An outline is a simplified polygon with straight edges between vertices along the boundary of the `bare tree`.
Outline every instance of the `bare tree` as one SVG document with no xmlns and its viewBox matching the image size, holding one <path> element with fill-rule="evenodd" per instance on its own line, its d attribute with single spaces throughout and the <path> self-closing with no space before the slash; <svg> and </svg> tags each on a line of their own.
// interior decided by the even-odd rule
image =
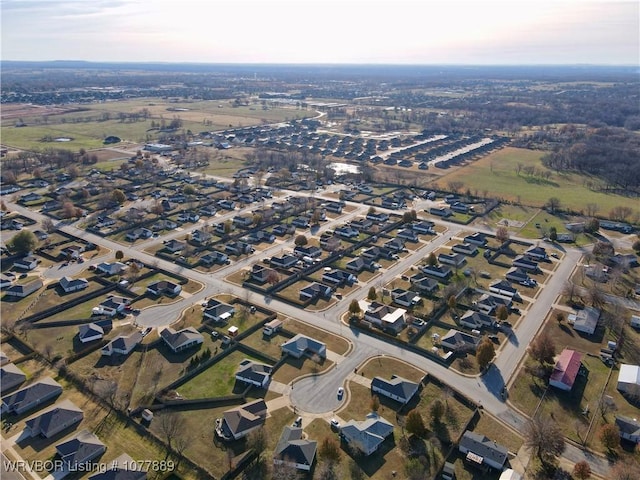
<svg viewBox="0 0 640 480">
<path fill-rule="evenodd" d="M 524 435 L 525 445 L 531 449 L 543 465 L 547 465 L 549 461 L 562 454 L 565 448 L 565 444 L 563 434 L 557 423 L 549 417 L 534 417 L 525 424 L 524 429 Z"/>
<path fill-rule="evenodd" d="M 537 361 L 542 365 L 552 363 L 556 353 L 555 344 L 553 340 L 547 332 L 543 332 L 534 339 L 530 344 L 528 351 L 532 358 Z"/>
<path fill-rule="evenodd" d="M 257 429 L 250 432 L 247 438 L 247 447 L 254 450 L 256 454 L 256 462 L 260 461 L 261 457 L 265 450 L 267 446 L 267 435 L 263 426 Z"/>
<path fill-rule="evenodd" d="M 172 451 L 174 447 L 174 441 L 185 428 L 185 424 L 184 417 L 180 416 L 177 412 L 171 411 L 166 411 L 158 415 L 158 422 L 160 430 L 166 440 L 168 453 Z"/>
</svg>

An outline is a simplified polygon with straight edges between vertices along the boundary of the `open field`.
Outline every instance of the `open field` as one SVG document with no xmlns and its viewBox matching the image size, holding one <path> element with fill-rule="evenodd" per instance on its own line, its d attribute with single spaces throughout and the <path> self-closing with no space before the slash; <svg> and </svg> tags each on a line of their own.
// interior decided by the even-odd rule
<svg viewBox="0 0 640 480">
<path fill-rule="evenodd" d="M 587 176 L 574 173 L 560 173 L 552 172 L 549 180 L 521 173 L 517 175 L 516 168 L 520 163 L 524 166 L 534 166 L 540 170 L 548 170 L 539 162 L 545 152 L 507 147 L 493 153 L 479 160 L 445 175 L 438 181 L 439 187 L 444 188 L 452 181 L 460 181 L 464 183 L 464 189 L 481 192 L 486 190 L 494 197 L 520 202 L 530 206 L 541 207 L 552 197 L 561 198 L 561 208 L 569 208 L 575 211 L 583 210 L 587 203 L 597 204 L 603 213 L 608 212 L 613 208 L 620 205 L 631 206 L 630 200 L 623 196 L 592 191 L 585 186 L 585 182 L 598 180 Z M 635 213 L 640 213 L 640 207 L 636 206 Z"/>
</svg>

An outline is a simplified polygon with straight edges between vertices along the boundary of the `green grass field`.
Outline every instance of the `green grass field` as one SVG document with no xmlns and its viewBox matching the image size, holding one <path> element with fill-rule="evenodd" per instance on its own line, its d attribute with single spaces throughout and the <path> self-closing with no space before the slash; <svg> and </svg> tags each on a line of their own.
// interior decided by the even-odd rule
<svg viewBox="0 0 640 480">
<path fill-rule="evenodd" d="M 446 188 L 450 181 L 461 181 L 464 185 L 463 190 L 469 189 L 481 193 L 486 190 L 488 195 L 511 201 L 518 201 L 528 206 L 542 207 L 552 196 L 561 199 L 561 208 L 569 208 L 576 211 L 584 210 L 586 203 L 598 204 L 600 213 L 605 215 L 614 207 L 622 205 L 633 206 L 631 201 L 623 196 L 592 191 L 585 186 L 586 181 L 598 181 L 591 177 L 575 173 L 559 174 L 553 171 L 549 180 L 527 175 L 521 171 L 519 176 L 516 172 L 517 165 L 534 166 L 541 170 L 547 170 L 541 163 L 542 151 L 529 150 L 508 147 L 493 153 L 478 161 L 443 176 L 438 182 L 440 188 Z M 640 208 L 636 202 L 635 213 L 640 213 Z"/>
</svg>

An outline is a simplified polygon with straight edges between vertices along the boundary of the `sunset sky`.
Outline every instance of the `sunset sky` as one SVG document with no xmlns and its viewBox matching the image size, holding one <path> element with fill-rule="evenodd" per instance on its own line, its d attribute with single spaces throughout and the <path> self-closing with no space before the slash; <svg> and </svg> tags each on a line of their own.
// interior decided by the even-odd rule
<svg viewBox="0 0 640 480">
<path fill-rule="evenodd" d="M 248 63 L 377 63 L 412 64 L 640 64 L 640 1 L 541 0 L 482 1 L 300 0 L 295 1 L 253 0 L 90 0 L 64 1 L 48 0 L 1 0 L 2 60 L 67 60 L 153 62 Z"/>
</svg>

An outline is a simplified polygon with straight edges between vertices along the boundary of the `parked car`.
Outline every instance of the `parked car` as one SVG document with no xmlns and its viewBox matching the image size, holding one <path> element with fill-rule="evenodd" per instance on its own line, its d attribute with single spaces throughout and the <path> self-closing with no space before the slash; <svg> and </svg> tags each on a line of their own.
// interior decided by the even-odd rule
<svg viewBox="0 0 640 480">
<path fill-rule="evenodd" d="M 340 424 L 338 420 L 334 418 L 333 417 L 330 421 L 331 428 L 337 430 L 341 429 L 340 428 Z"/>
<path fill-rule="evenodd" d="M 219 338 L 220 335 L 219 332 L 218 332 L 214 330 L 214 331 L 211 332 L 211 335 L 212 339 L 216 339 Z"/>
<path fill-rule="evenodd" d="M 297 417 L 293 424 L 294 427 L 301 427 L 302 423 L 302 417 Z"/>
<path fill-rule="evenodd" d="M 144 329 L 141 334 L 142 334 L 143 337 L 147 336 L 151 331 L 153 329 L 150 327 L 148 327 Z"/>
<path fill-rule="evenodd" d="M 344 393 L 344 389 L 343 387 L 339 387 L 337 391 L 337 396 L 338 400 L 341 400 L 343 397 Z"/>
</svg>

